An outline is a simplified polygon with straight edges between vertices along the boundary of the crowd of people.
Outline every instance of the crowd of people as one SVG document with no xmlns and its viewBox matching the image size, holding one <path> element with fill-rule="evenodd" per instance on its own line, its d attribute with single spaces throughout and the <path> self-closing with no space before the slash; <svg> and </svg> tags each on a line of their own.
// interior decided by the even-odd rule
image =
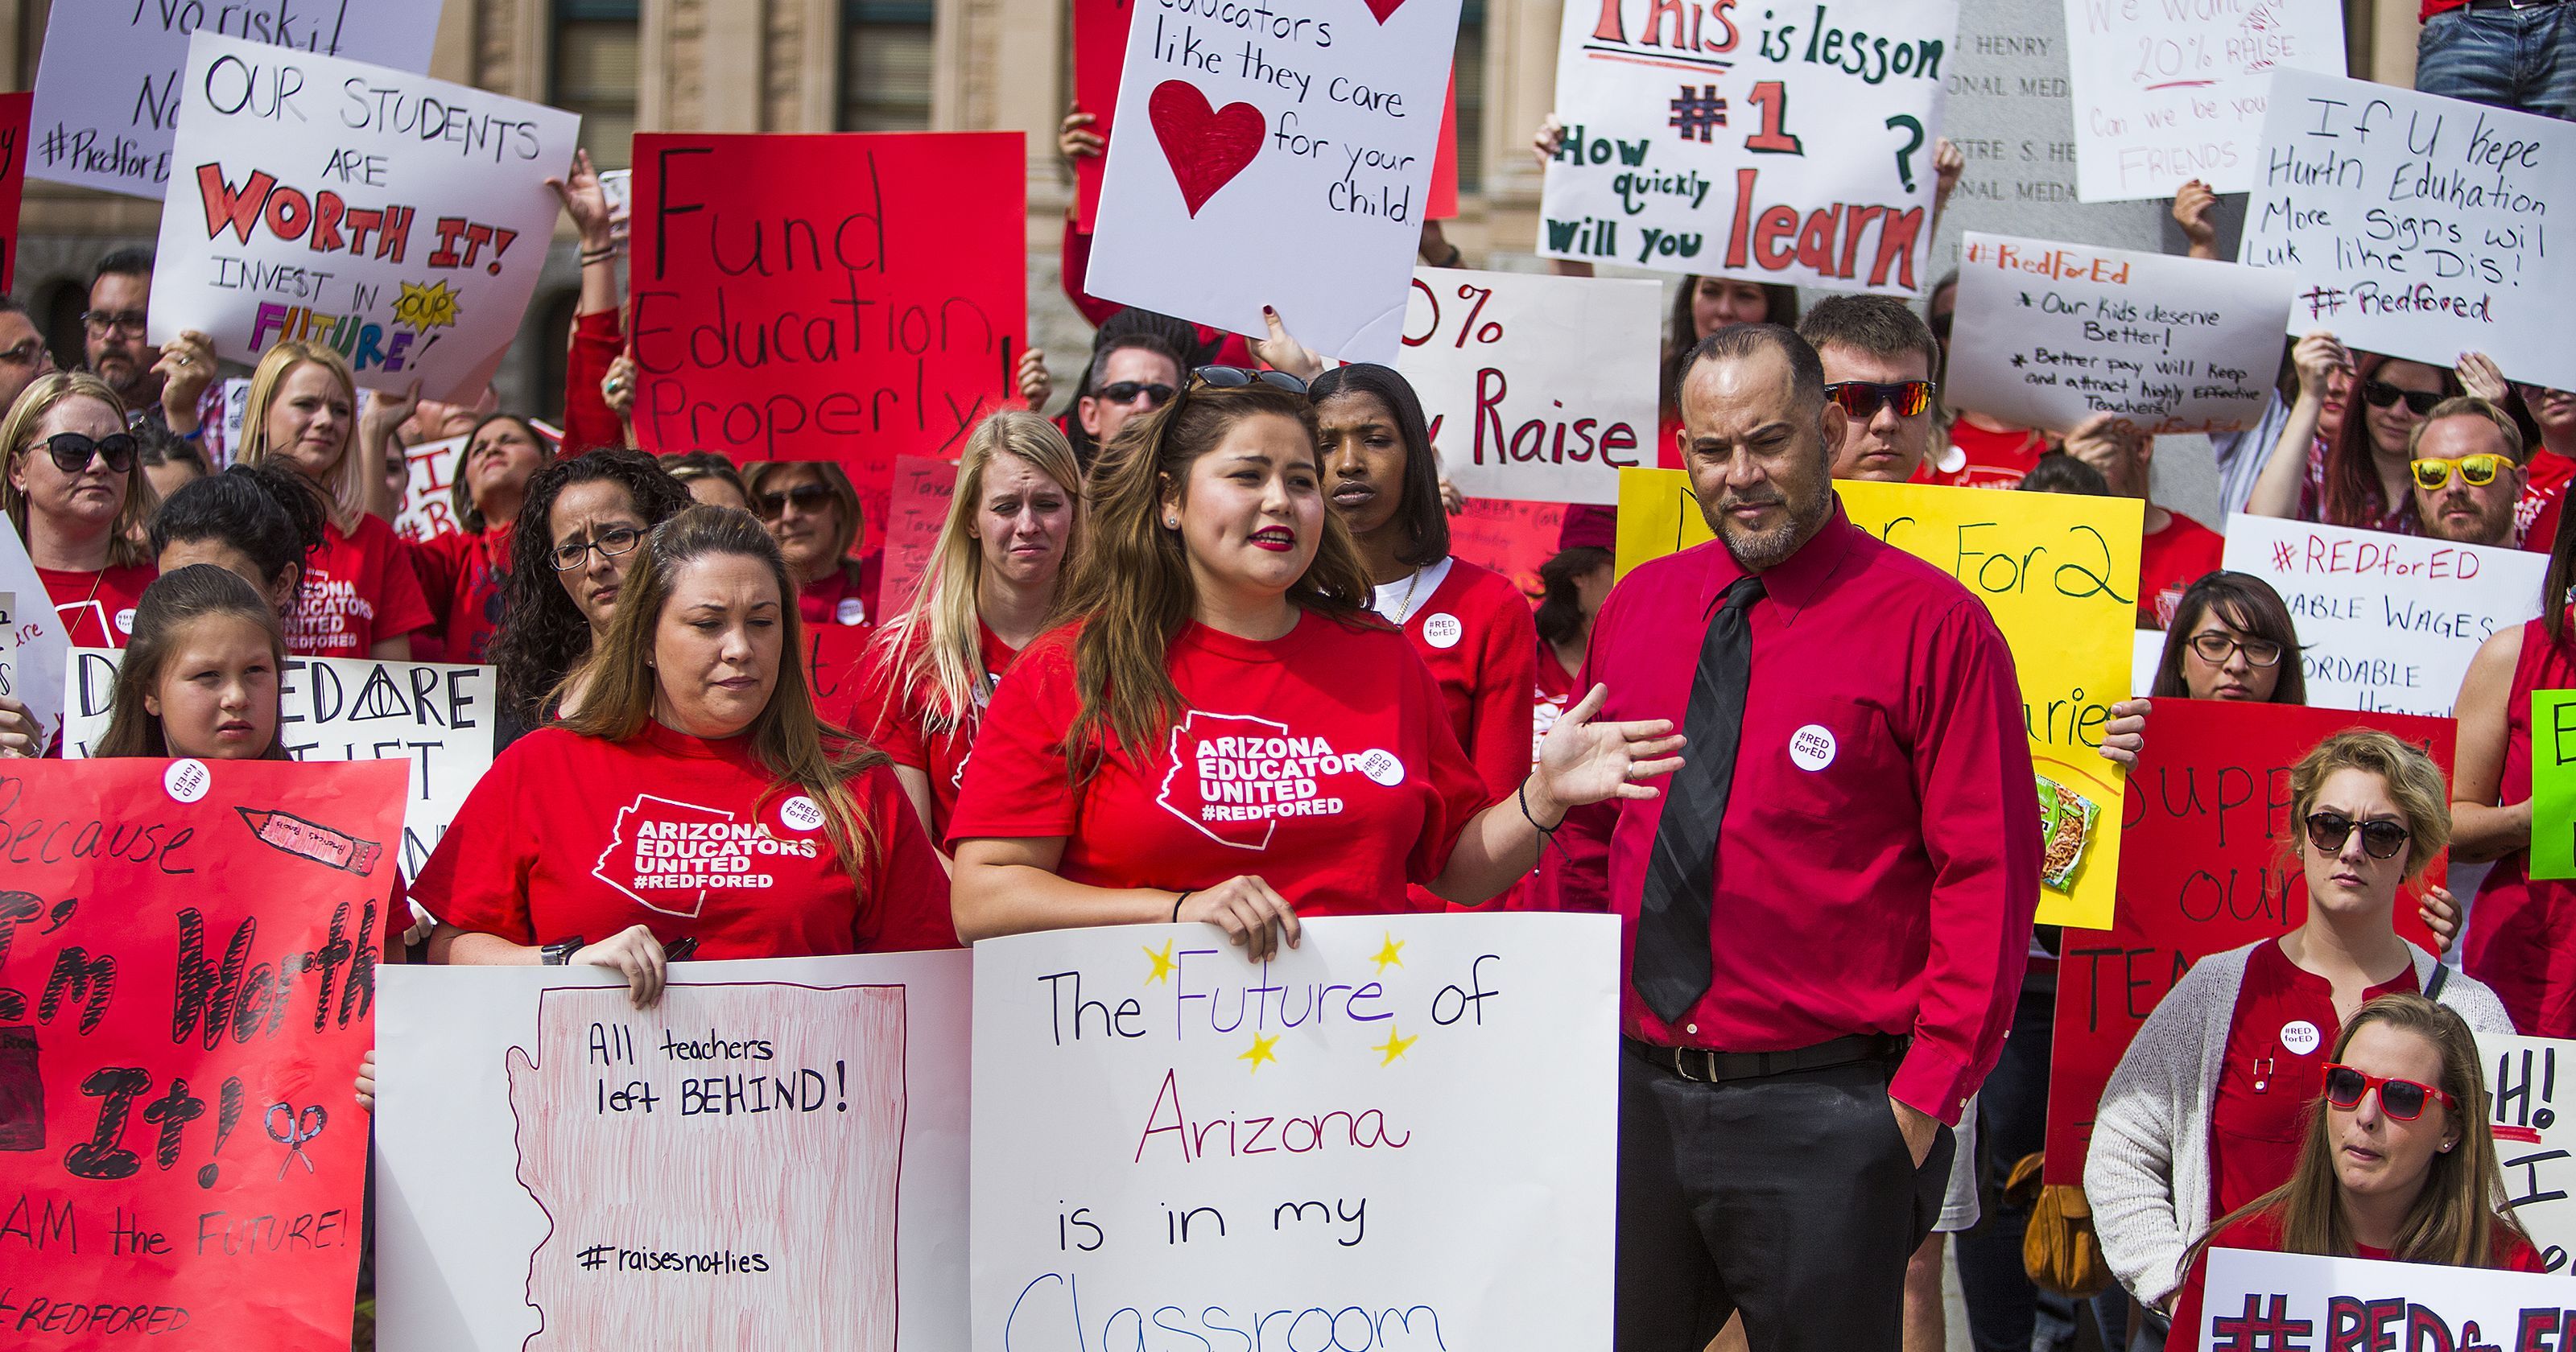
<svg viewBox="0 0 2576 1352">
<path fill-rule="evenodd" d="M 0 301 L 1 503 L 75 645 L 125 649 L 99 756 L 281 758 L 280 674 L 294 656 L 489 663 L 498 673 L 497 756 L 406 893 L 417 924 L 387 934 L 387 961 L 613 967 L 640 1007 L 657 1001 L 674 962 L 922 949 L 1077 925 L 1205 922 L 1254 960 L 1298 944 L 1305 917 L 1484 908 L 1609 912 L 1625 927 L 1615 1311 L 1622 1349 L 1940 1347 L 1943 1236 L 1950 1234 L 1978 1348 L 2062 1347 L 2089 1320 L 2106 1346 L 2191 1348 L 2212 1246 L 2537 1270 L 2538 1251 L 2505 1214 L 2474 1032 L 2576 1036 L 2576 892 L 2530 876 L 2533 691 L 2576 687 L 2576 536 L 2561 508 L 2576 467 L 2576 394 L 2510 382 L 2479 352 L 2445 366 L 2350 349 L 2322 329 L 2286 345 L 2278 398 L 2257 427 L 2216 440 L 2222 509 L 2547 553 L 2540 618 L 2486 641 L 2458 695 L 2455 772 L 2386 732 L 2338 732 L 2298 762 L 2285 817 L 2306 902 L 2289 933 L 2200 960 L 2159 1003 L 2099 1103 L 2082 1191 L 2109 1284 L 2035 1279 L 2022 1257 L 2048 1080 L 2057 933 L 2033 923 L 2044 871 L 2014 654 L 1968 590 L 1850 522 L 1836 480 L 2123 496 L 2145 503 L 2136 623 L 2166 634 L 2149 698 L 2120 704 L 2101 753 L 2133 762 L 2166 701 L 2307 702 L 2295 616 L 2264 580 L 2220 567 L 2221 535 L 2153 498 L 2154 440 L 2114 417 L 2029 429 L 1944 404 L 1956 276 L 1913 305 L 1704 276 L 1680 280 L 1664 342 L 1659 463 L 1682 471 L 1716 540 L 1614 575 L 1612 512 L 1573 509 L 1534 596 L 1454 550 L 1450 488 L 1415 389 L 1393 368 L 1323 363 L 1283 328 L 1243 337 L 1101 302 L 1080 292 L 1087 241 L 1067 226 L 1065 284 L 1099 330 L 1058 411 L 1042 352 L 1021 361 L 1016 402 L 974 428 L 915 588 L 886 594 L 883 543 L 842 465 L 635 450 L 614 232 L 586 157 L 558 185 L 585 264 L 561 432 L 503 407 L 361 391 L 338 351 L 282 340 L 259 358 L 230 444 L 207 337 L 145 343 L 152 257 L 119 251 L 97 267 L 81 370 L 57 371 L 22 306 Z M 760 885 L 725 889 L 689 918 L 643 908 L 592 865 L 645 794 L 783 826 Z M 459 436 L 450 535 L 399 538 L 407 447 Z M 1257 779 L 1190 779 L 1197 744 L 1224 736 L 1268 739 L 1324 787 L 1300 797 Z M 2422 914 L 2453 962 L 2398 936 L 2406 891 L 2443 852 L 2492 867 L 2470 904 L 2424 888 Z M 846 697 L 819 693 L 804 658 L 817 625 L 863 638 Z M 0 695 L 0 754 L 60 755 L 23 704 Z M 2171 207 L 2195 254 L 2214 253 L 2210 192 L 2195 183 Z M 1079 110 L 1062 129 L 1068 156 L 1100 151 Z M 1461 262 L 1434 222 L 1421 261 Z"/>
</svg>

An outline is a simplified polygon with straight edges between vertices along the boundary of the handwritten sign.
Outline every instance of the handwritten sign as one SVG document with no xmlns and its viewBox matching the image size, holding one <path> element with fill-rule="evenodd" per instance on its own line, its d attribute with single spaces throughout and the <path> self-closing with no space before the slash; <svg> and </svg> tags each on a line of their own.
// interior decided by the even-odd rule
<svg viewBox="0 0 2576 1352">
<path fill-rule="evenodd" d="M 1914 294 L 1932 281 L 1926 260 L 1934 187 L 1932 156 L 1945 105 L 1944 71 L 1958 28 L 1958 0 L 1842 0 L 1755 13 L 1636 0 L 1578 0 L 1563 7 L 1555 104 L 1568 129 L 1564 145 L 1546 171 L 1538 252 L 1548 256 L 1837 289 Z"/>
<path fill-rule="evenodd" d="M 0 1135 L 11 1183 L 9 1280 L 0 1287 L 0 1312 L 18 1345 L 103 1346 L 185 1331 L 173 1346 L 347 1347 L 360 1237 L 368 1120 L 350 1099 L 355 1068 L 370 1042 L 374 979 L 393 873 L 387 842 L 400 819 L 401 772 L 388 764 L 303 767 L 272 762 L 124 759 L 109 762 L 13 761 L 0 777 L 0 837 L 12 841 L 0 915 Z"/>
<path fill-rule="evenodd" d="M 2309 704 L 2325 707 L 2448 716 L 2477 647 L 2493 633 L 2537 617 L 2547 555 L 2512 549 L 2454 544 L 2426 538 L 2236 514 L 2229 517 L 2223 567 L 2264 578 L 2286 601 L 2297 630 Z"/>
<path fill-rule="evenodd" d="M 2276 72 L 2263 132 L 2262 173 L 2253 185 L 2239 261 L 2295 272 L 2301 288 L 2286 331 L 2329 328 L 2350 346 L 2450 367 L 2462 351 L 2486 351 L 2510 379 L 2576 390 L 2576 347 L 2562 341 L 2565 298 L 2576 293 L 2576 253 L 2545 249 L 2545 211 L 2576 169 L 2576 125 L 2523 112 L 2453 100 L 2379 84 L 2284 70 Z"/>
<path fill-rule="evenodd" d="M 406 763 L 408 778 L 396 865 L 409 877 L 425 862 L 475 784 L 491 765 L 497 700 L 494 671 L 487 666 L 289 657 L 280 670 L 281 737 L 289 754 L 299 761 L 322 762 L 383 759 Z M 64 696 L 68 714 L 62 746 L 65 757 L 84 758 L 107 729 L 113 689 L 124 650 L 74 648 Z"/>
<path fill-rule="evenodd" d="M 1393 365 L 1400 346 L 1407 285 L 1420 240 L 1460 13 L 1460 0 L 1274 0 L 1256 9 L 1164 5 L 1140 13 L 1131 25 L 1114 121 L 1128 133 L 1111 141 L 1086 288 L 1098 296 L 1242 333 L 1265 333 L 1263 306 L 1274 306 L 1291 333 L 1325 356 Z M 1225 266 L 1175 266 L 1176 259 L 1221 258 Z"/>
<path fill-rule="evenodd" d="M 916 457 L 903 457 L 897 460 L 887 521 L 884 558 L 876 613 L 883 621 L 910 607 L 944 526 L 957 483 L 959 467 L 957 462 Z"/>
<path fill-rule="evenodd" d="M 2289 931 L 2305 920 L 2306 882 L 2289 849 L 2289 769 L 2326 736 L 2355 726 L 2385 731 L 2428 749 L 2448 777 L 2455 734 L 2451 721 L 2284 705 L 2172 700 L 2156 703 L 2144 751 L 2128 777 L 2121 826 L 2123 840 L 2116 916 L 2110 924 L 2063 931 L 2047 1118 L 2046 1181 L 2080 1186 L 2094 1113 L 2110 1077 L 2144 1021 L 2193 961 Z M 2431 942 L 2411 902 L 2395 908 L 2399 932 L 2429 949 Z M 2437 860 L 2415 893 L 2442 882 L 2446 864 Z"/>
<path fill-rule="evenodd" d="M 2099 756 L 2101 731 L 2129 687 L 2143 509 L 2135 500 L 1839 481 L 1834 487 L 1853 524 L 1955 576 L 1986 605 L 2015 657 L 2035 771 L 2107 811 L 2123 797 L 2120 768 Z M 1622 576 L 1637 564 L 1714 538 L 1682 470 L 1623 470 L 1616 558 Z M 2044 888 L 2037 917 L 2040 923 L 2098 926 L 2110 922 L 2122 851 L 2119 832 L 2099 830 L 2069 889 Z"/>
<path fill-rule="evenodd" d="M 179 186 L 164 202 L 150 304 L 151 338 L 166 343 L 187 329 L 212 335 L 218 356 L 251 363 L 282 337 L 317 342 L 341 350 L 364 388 L 399 392 L 419 380 L 430 398 L 471 402 L 495 373 L 532 295 L 559 207 L 543 180 L 568 166 L 580 124 L 576 115 L 413 74 L 328 56 L 301 54 L 200 32 L 191 47 L 186 75 L 189 103 L 172 148 Z"/>
<path fill-rule="evenodd" d="M 1617 502 L 1618 469 L 1655 462 L 1659 312 L 1663 297 L 1658 283 L 1423 268 L 1416 271 L 1398 366 L 1420 395 L 1444 473 L 1468 496 L 1608 504 Z"/>
<path fill-rule="evenodd" d="M 2554 1345 L 2561 1330 L 2576 1328 L 2576 1299 L 2561 1276 L 2234 1249 L 2211 1249 L 2197 1346 L 2213 1349 L 2267 1350 L 2389 1348 L 2458 1349 L 2462 1352 L 2527 1352 Z"/>
<path fill-rule="evenodd" d="M 1468 499 L 1464 513 L 1450 517 L 1451 555 L 1508 577 L 1525 595 L 1535 598 L 1545 594 L 1539 570 L 1555 554 L 1565 509 L 1563 504 L 1476 497 Z"/>
<path fill-rule="evenodd" d="M 31 94 L 25 91 L 0 95 L 0 293 L 14 288 L 14 271 L 19 253 L 19 222 L 27 163 Z"/>
<path fill-rule="evenodd" d="M 68 633 L 15 530 L 0 530 L 0 592 L 24 600 L 13 608 L 10 630 L 19 687 L 13 697 L 25 704 L 42 735 L 49 741 L 61 734 L 63 723 L 62 697 L 70 650 Z"/>
<path fill-rule="evenodd" d="M 2536 879 L 2576 879 L 2576 690 L 2539 690 L 2533 692 L 2531 718 L 2532 827 L 2529 860 L 2530 876 Z"/>
<path fill-rule="evenodd" d="M 966 1345 L 968 955 L 951 952 L 678 964 L 659 1006 L 636 1011 L 615 973 L 587 967 L 388 968 L 379 1027 L 378 1344 L 390 1352 L 736 1345 L 890 1351 Z"/>
<path fill-rule="evenodd" d="M 2164 255 L 1971 233 L 1966 238 L 1945 399 L 1955 408 L 1971 409 L 2017 425 L 2069 430 L 2097 413 L 2113 412 L 2153 435 L 2234 430 L 2255 424 L 2269 403 L 2281 345 L 2281 321 L 2292 303 L 2296 278 L 2283 271 Z"/>
<path fill-rule="evenodd" d="M 975 946 L 975 1093 L 979 1103 L 1044 1102 L 1046 1113 L 981 1111 L 974 1120 L 973 1298 L 975 1352 L 1099 1344 L 1148 1319 L 1185 1337 L 1248 1338 L 1255 1319 L 1353 1347 L 1550 1348 L 1597 1344 L 1609 1324 L 1616 1112 L 1617 924 L 1604 916 L 1515 915 L 1319 919 L 1306 924 L 1302 946 L 1252 965 L 1208 926 L 1129 926 L 992 939 Z"/>
<path fill-rule="evenodd" d="M 2557 1105 L 2562 1082 L 2576 1102 L 2576 1042 L 2496 1033 L 2479 1033 L 2476 1038 L 2485 1062 L 2491 1129 L 2506 1184 L 2505 1209 L 2542 1251 L 2548 1272 L 2563 1273 L 2576 1246 L 2576 1204 L 2569 1201 L 2576 1178 L 2576 1122 Z"/>
<path fill-rule="evenodd" d="M 463 532 L 463 525 L 455 513 L 452 491 L 466 437 L 458 437 L 407 448 L 404 452 L 408 474 L 403 501 L 392 525 L 399 536 L 416 541 Z"/>
<path fill-rule="evenodd" d="M 15 625 L 16 599 L 14 593 L 0 592 L 0 697 L 19 699 L 19 683 L 15 654 Z"/>
<path fill-rule="evenodd" d="M 856 626 L 820 623 L 804 625 L 807 655 L 806 673 L 818 713 L 826 722 L 842 727 L 861 726 L 859 702 L 865 692 L 858 669 L 868 644 L 878 632 L 876 625 Z"/>
<path fill-rule="evenodd" d="M 2340 77 L 2347 71 L 2341 8 L 2330 0 L 2223 0 L 2219 3 L 2186 3 L 2181 0 L 2065 0 L 2080 195 L 2085 202 L 2171 198 L 2183 183 L 2196 177 L 2219 192 L 2244 192 L 2257 183 L 2261 133 L 2273 69 L 2293 69 Z"/>
</svg>

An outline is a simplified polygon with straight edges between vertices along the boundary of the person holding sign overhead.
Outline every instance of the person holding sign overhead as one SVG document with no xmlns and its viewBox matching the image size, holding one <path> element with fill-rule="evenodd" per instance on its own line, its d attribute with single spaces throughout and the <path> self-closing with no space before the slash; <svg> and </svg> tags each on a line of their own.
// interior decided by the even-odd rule
<svg viewBox="0 0 2576 1352">
<path fill-rule="evenodd" d="M 2410 489 L 2410 435 L 2439 402 L 2463 393 L 2457 375 L 2438 366 L 2372 353 L 2351 353 L 2327 330 L 2314 330 L 2298 340 L 2293 350 L 2299 394 L 2244 509 L 2251 514 L 2410 534 L 2417 530 Z M 2316 434 L 2335 372 L 2349 370 L 2353 404 L 2330 440 L 2320 443 Z"/>
<path fill-rule="evenodd" d="M 457 457 L 457 472 L 451 493 L 462 530 L 409 543 L 409 552 L 417 577 L 436 617 L 425 660 L 482 663 L 498 625 L 501 584 L 512 550 L 513 527 L 533 476 L 554 459 L 554 446 L 525 417 L 496 411 L 475 420 Z"/>
<path fill-rule="evenodd" d="M 645 453 L 603 448 L 552 463 L 531 481 L 523 511 L 530 528 L 514 532 L 511 565 L 505 576 L 504 620 L 489 650 L 496 672 L 502 724 L 500 746 L 559 713 L 577 713 L 586 681 L 580 674 L 609 631 L 620 595 L 648 531 L 692 506 L 688 492 Z"/>
<path fill-rule="evenodd" d="M 1281 372 L 1202 366 L 1173 401 L 1133 427 L 1094 485 L 1090 540 L 1061 609 L 1073 619 L 1023 652 L 988 713 L 949 828 L 958 930 L 965 939 L 1096 924 L 1205 922 L 1219 926 L 1255 961 L 1297 941 L 1299 917 L 1403 911 L 1409 882 L 1470 905 L 1491 899 L 1531 869 L 1541 840 L 1574 804 L 1656 795 L 1645 782 L 1674 769 L 1668 722 L 1596 722 L 1601 690 L 1569 710 L 1542 744 L 1539 767 L 1504 792 L 1488 788 L 1452 734 L 1438 683 L 1402 635 L 1367 610 L 1374 587 L 1348 530 L 1326 505 L 1319 430 L 1302 381 Z"/>
<path fill-rule="evenodd" d="M 6 446 L 6 477 L 0 480 L 0 500 L 74 646 L 121 647 L 131 632 L 135 605 L 157 571 L 137 540 L 156 503 L 136 460 L 138 442 L 127 429 L 126 411 L 113 391 L 94 375 L 57 372 L 33 380 L 0 422 L 0 446 Z"/>
</svg>

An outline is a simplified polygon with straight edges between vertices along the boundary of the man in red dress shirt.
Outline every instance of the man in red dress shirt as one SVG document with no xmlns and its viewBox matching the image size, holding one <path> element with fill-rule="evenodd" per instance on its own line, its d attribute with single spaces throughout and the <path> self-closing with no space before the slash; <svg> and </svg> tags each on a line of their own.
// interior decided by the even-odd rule
<svg viewBox="0 0 2576 1352">
<path fill-rule="evenodd" d="M 1662 797 L 1581 810 L 1566 821 L 1568 909 L 1613 909 L 1627 931 L 1615 1342 L 1622 1352 L 1697 1352 L 1739 1308 L 1753 1349 L 1896 1349 L 1906 1262 L 1935 1220 L 1952 1153 L 1949 1127 L 1996 1059 L 2018 995 L 2042 866 L 2034 783 L 2011 654 L 1983 605 L 1951 577 L 1854 526 L 1839 508 L 1828 470 L 1848 416 L 1826 400 L 1816 352 L 1788 329 L 1749 324 L 1719 331 L 1691 353 L 1681 392 L 1685 469 L 1717 540 L 1637 567 L 1601 608 L 1581 684 L 1610 686 L 1608 718 L 1674 718 L 1689 737 L 1685 766 Z"/>
</svg>

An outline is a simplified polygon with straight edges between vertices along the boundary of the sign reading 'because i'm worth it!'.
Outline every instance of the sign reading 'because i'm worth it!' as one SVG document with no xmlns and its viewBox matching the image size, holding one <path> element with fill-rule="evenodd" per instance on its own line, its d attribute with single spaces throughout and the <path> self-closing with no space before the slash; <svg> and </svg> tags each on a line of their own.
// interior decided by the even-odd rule
<svg viewBox="0 0 2576 1352">
<path fill-rule="evenodd" d="M 1642 0 L 1568 0 L 1560 42 L 1556 107 L 1568 134 L 1546 174 L 1538 252 L 1548 256 L 1845 290 L 1917 292 L 1930 283 L 1926 259 L 1935 186 L 1932 158 L 1944 107 L 1944 66 L 1957 26 L 1957 0 L 1843 0 L 1738 13 L 1733 5 Z"/>
</svg>

